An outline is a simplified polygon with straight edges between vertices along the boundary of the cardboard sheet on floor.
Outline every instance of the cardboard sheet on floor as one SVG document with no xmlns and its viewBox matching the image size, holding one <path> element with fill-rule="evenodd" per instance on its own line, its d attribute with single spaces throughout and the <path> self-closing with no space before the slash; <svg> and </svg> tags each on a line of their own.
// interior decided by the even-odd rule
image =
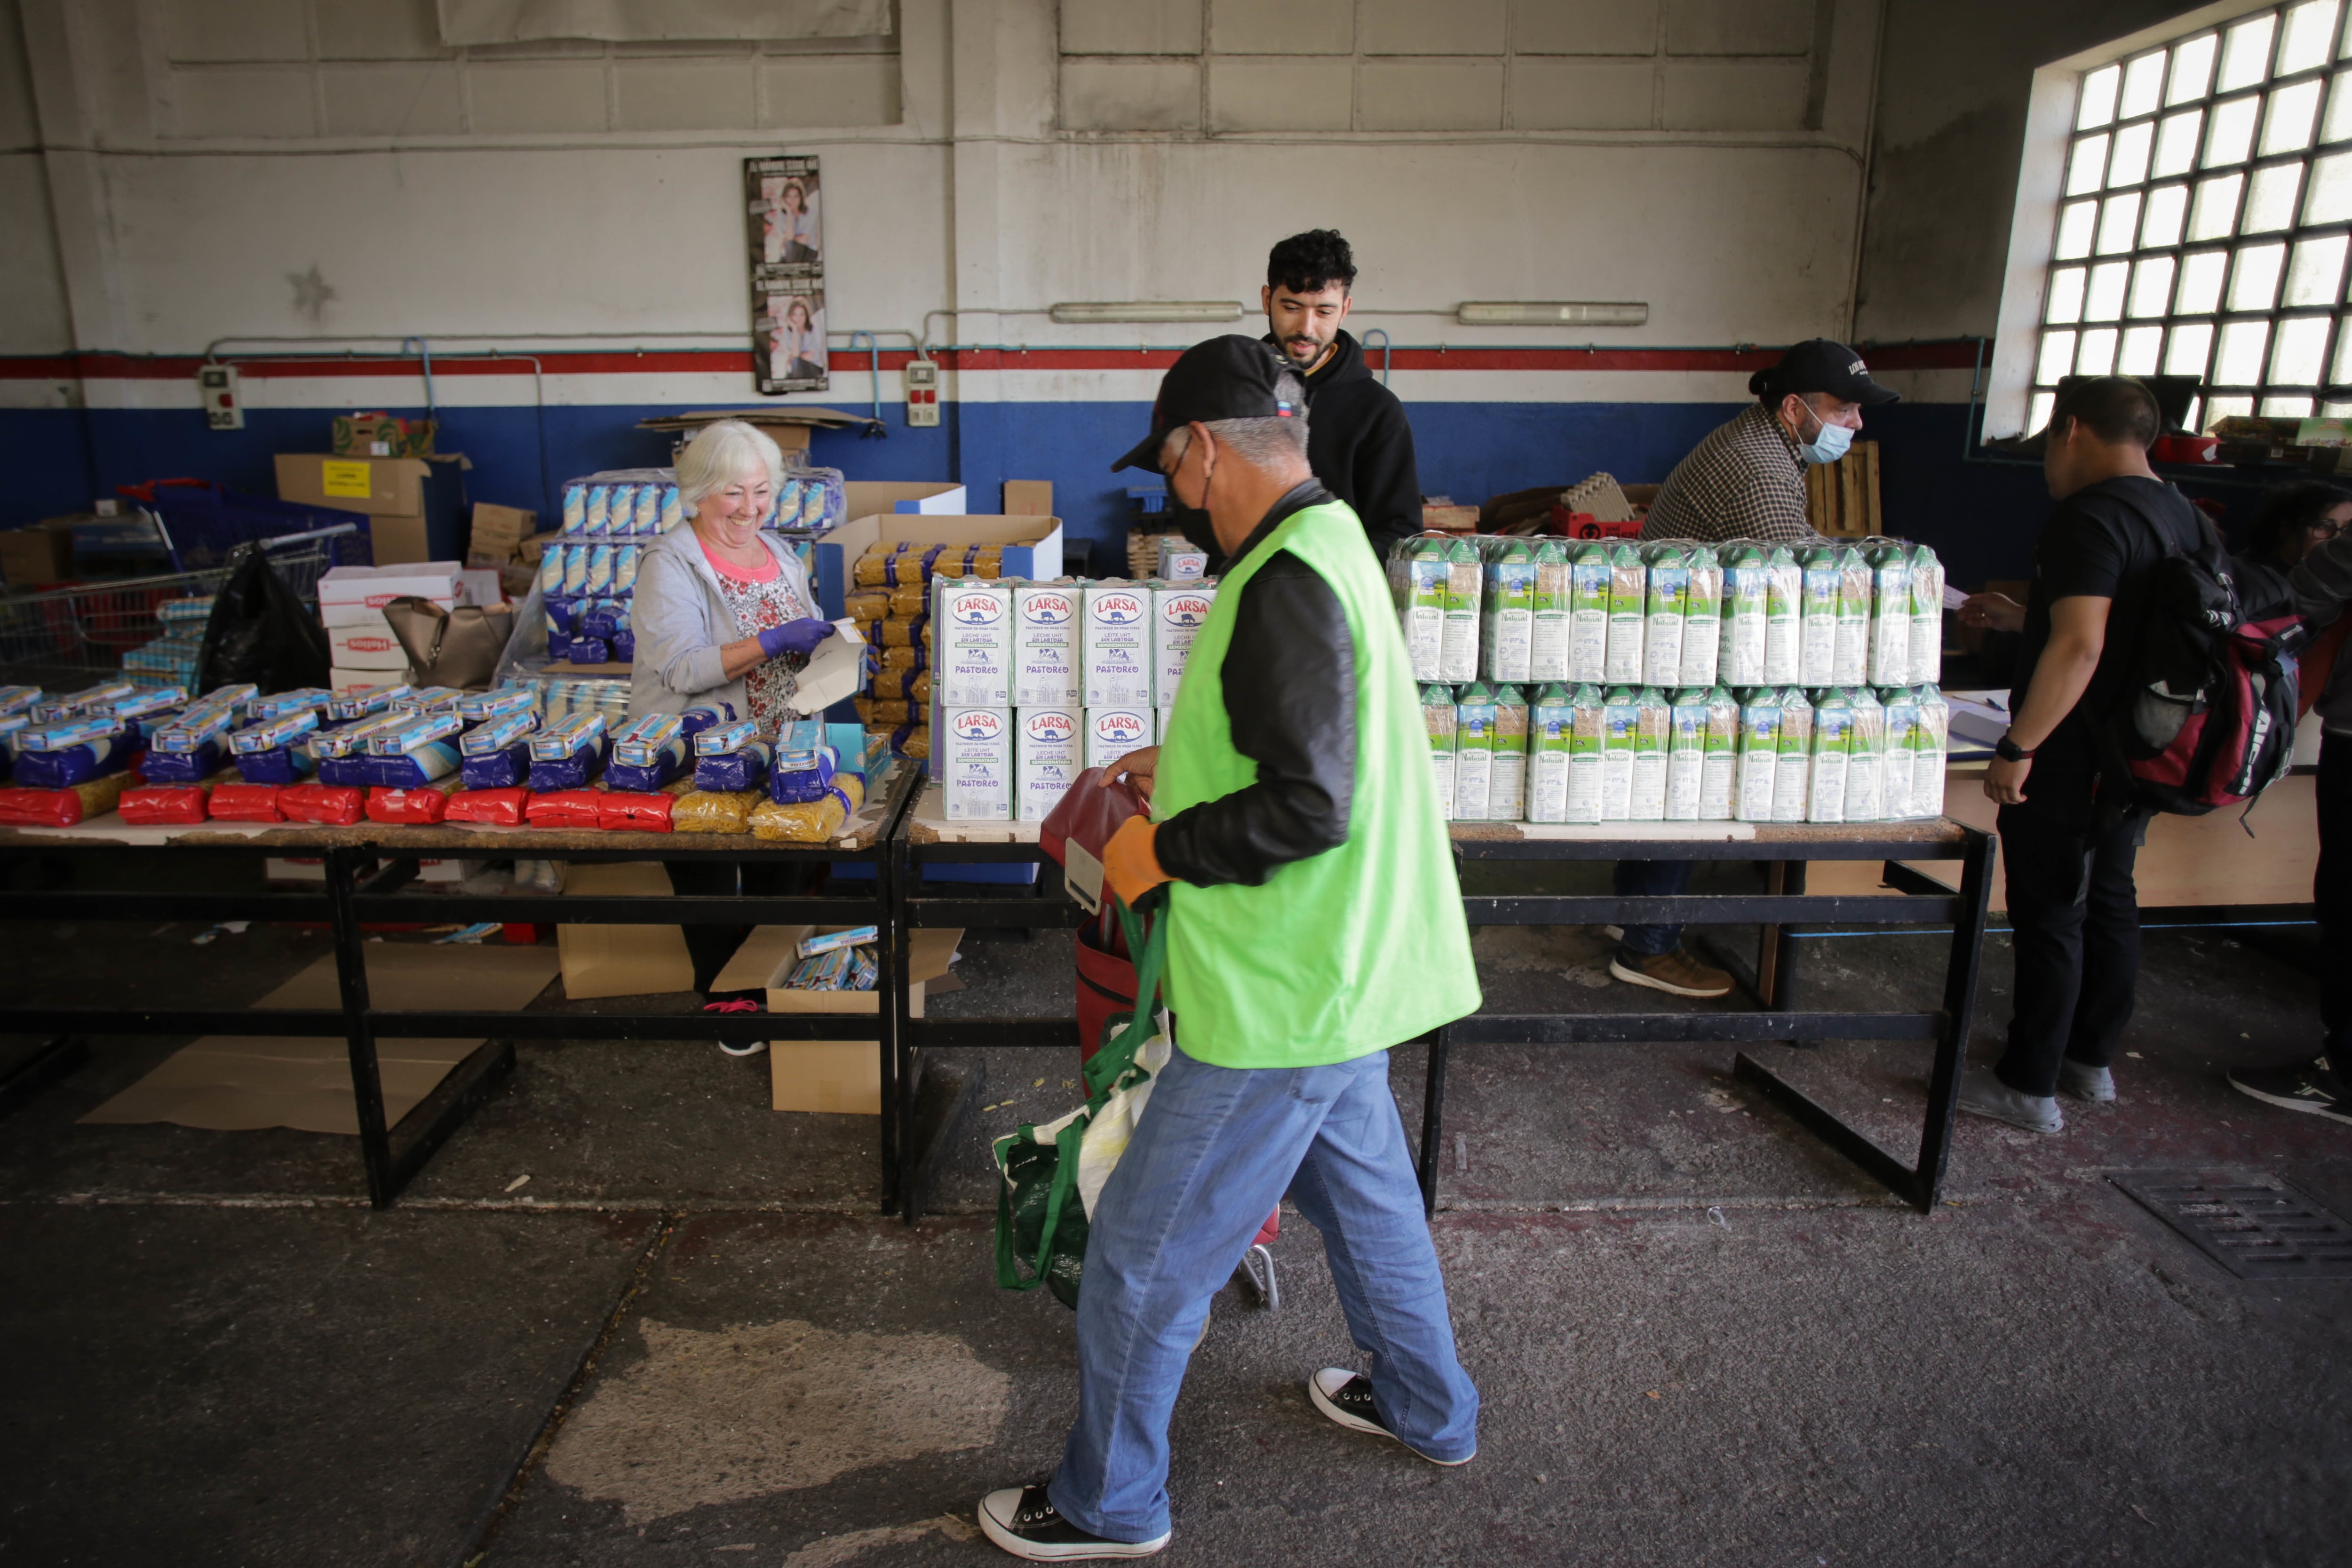
<svg viewBox="0 0 2352 1568">
<path fill-rule="evenodd" d="M 204 1129 L 231 1131 L 274 1127 L 355 1135 L 358 1130 L 345 1040 L 335 1037 L 205 1037 L 180 1050 L 135 1084 L 80 1119 L 85 1122 L 116 1124 L 163 1121 Z M 367 949 L 371 1001 L 383 1008 L 519 1011 L 539 994 L 557 972 L 556 955 L 547 948 L 445 944 L 370 943 Z M 387 1121 L 395 1124 L 483 1042 L 478 1039 L 383 1039 L 377 1042 Z M 259 1008 L 336 1007 L 341 1000 L 333 958 L 324 956 L 257 1004 Z"/>
<path fill-rule="evenodd" d="M 556 931 L 567 997 L 574 1000 L 671 993 L 692 990 L 695 971 L 679 926 L 560 923 Z M 578 863 L 569 865 L 564 888 L 566 895 L 667 897 L 673 891 L 668 873 L 662 862 Z"/>
</svg>

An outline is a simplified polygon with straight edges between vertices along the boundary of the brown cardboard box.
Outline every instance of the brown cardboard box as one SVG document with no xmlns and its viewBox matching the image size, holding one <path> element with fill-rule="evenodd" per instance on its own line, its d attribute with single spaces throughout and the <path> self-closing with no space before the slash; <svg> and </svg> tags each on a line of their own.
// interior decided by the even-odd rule
<svg viewBox="0 0 2352 1568">
<path fill-rule="evenodd" d="M 965 489 L 954 481 L 867 481 L 849 480 L 845 483 L 846 514 L 853 519 L 873 514 L 892 514 L 900 501 L 924 501 Z"/>
<path fill-rule="evenodd" d="M 878 1115 L 882 1105 L 878 1046 L 871 1039 L 846 1041 L 771 1041 L 772 1105 L 773 1110 Z M 717 993 L 765 988 L 767 1011 L 773 1014 L 874 1014 L 886 998 L 880 992 L 820 992 L 785 989 L 782 983 L 798 962 L 797 943 L 812 932 L 845 929 L 803 925 L 758 926 L 712 984 Z M 910 1012 L 922 1016 L 925 983 L 945 977 L 962 932 L 959 930 L 920 930 L 910 935 Z"/>
<path fill-rule="evenodd" d="M 462 469 L 471 466 L 463 456 L 383 458 L 312 454 L 278 454 L 274 459 L 280 499 L 369 515 L 376 565 L 460 558 L 464 552 L 465 521 L 462 512 Z"/>
<path fill-rule="evenodd" d="M 577 999 L 690 991 L 693 987 L 693 967 L 679 927 L 656 925 L 558 924 L 558 946 L 566 995 Z M 564 891 L 568 895 L 670 896 L 673 891 L 666 868 L 657 861 L 613 864 L 576 863 L 569 868 Z"/>
<path fill-rule="evenodd" d="M 535 534 L 535 513 L 525 510 L 478 502 L 472 507 L 472 525 L 467 563 L 470 565 L 499 568 L 514 559 L 523 541 Z"/>
<path fill-rule="evenodd" d="M 64 582 L 71 575 L 72 553 L 71 518 L 56 518 L 0 532 L 0 578 L 9 588 L 36 588 Z"/>
<path fill-rule="evenodd" d="M 379 516 L 372 520 L 370 530 L 373 546 L 372 562 L 377 565 L 391 565 L 434 560 L 426 521 L 422 516 Z"/>
<path fill-rule="evenodd" d="M 335 455 L 382 458 L 425 457 L 433 453 L 437 424 L 431 420 L 410 420 L 378 412 L 337 416 L 332 422 L 331 449 Z"/>
<path fill-rule="evenodd" d="M 1053 515 L 1053 486 L 1051 481 L 1007 479 L 1003 484 L 1003 510 L 1006 514 L 1025 515 Z"/>
</svg>

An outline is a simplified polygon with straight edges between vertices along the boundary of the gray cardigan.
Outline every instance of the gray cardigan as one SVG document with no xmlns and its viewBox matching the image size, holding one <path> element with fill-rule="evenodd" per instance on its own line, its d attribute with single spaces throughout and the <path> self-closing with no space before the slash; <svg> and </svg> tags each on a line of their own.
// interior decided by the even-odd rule
<svg viewBox="0 0 2352 1568">
<path fill-rule="evenodd" d="M 730 702 L 740 718 L 751 717 L 744 679 L 729 679 L 722 671 L 721 647 L 751 634 L 738 624 L 721 595 L 719 580 L 689 523 L 662 535 L 642 554 L 630 612 L 635 646 L 629 716 L 678 712 L 700 703 Z M 816 616 L 816 600 L 802 563 L 787 543 L 764 532 L 759 536 L 777 560 L 787 579 Z"/>
</svg>

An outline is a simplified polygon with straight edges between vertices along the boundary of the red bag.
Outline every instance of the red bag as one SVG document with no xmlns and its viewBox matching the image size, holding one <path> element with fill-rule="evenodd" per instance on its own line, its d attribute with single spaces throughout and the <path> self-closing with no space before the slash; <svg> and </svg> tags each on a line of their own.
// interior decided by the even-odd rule
<svg viewBox="0 0 2352 1568">
<path fill-rule="evenodd" d="M 444 780 L 412 787 L 377 787 L 369 791 L 365 809 L 368 819 L 378 823 L 400 825 L 436 825 L 446 818 L 459 781 L 455 774 Z"/>
<path fill-rule="evenodd" d="M 126 823 L 142 826 L 201 824 L 207 819 L 207 787 L 200 784 L 152 784 L 131 788 L 125 793 L 117 809 Z"/>
<path fill-rule="evenodd" d="M 278 806 L 288 821 L 327 826 L 353 826 L 361 820 L 364 792 L 356 786 L 332 785 L 314 781 L 280 788 Z"/>
<path fill-rule="evenodd" d="M 542 793 L 533 795 L 525 806 L 525 816 L 530 826 L 551 829 L 595 829 L 599 827 L 600 799 L 604 792 L 585 788 Z"/>
<path fill-rule="evenodd" d="M 212 790 L 208 803 L 211 819 L 278 824 L 284 820 L 279 799 L 287 786 L 236 782 L 218 784 Z"/>
<path fill-rule="evenodd" d="M 520 826 L 530 793 L 527 788 L 518 787 L 480 790 L 461 790 L 447 797 L 445 812 L 445 820 L 485 826 Z"/>
<path fill-rule="evenodd" d="M 1066 882 L 1073 896 L 1089 913 L 1098 913 L 1102 907 L 1102 854 L 1110 838 L 1129 819 L 1148 815 L 1146 805 L 1130 782 L 1107 783 L 1104 768 L 1087 768 L 1076 778 L 1040 826 L 1040 848 L 1064 868 Z M 1127 986 L 1131 994 L 1133 984 L 1131 971 Z"/>
<path fill-rule="evenodd" d="M 672 809 L 676 797 L 668 793 L 604 792 L 598 804 L 598 828 L 607 831 L 624 830 L 665 833 L 672 832 Z"/>
<path fill-rule="evenodd" d="M 83 819 L 83 801 L 74 789 L 49 790 L 23 787 L 0 787 L 0 825 L 51 826 L 72 826 Z"/>
</svg>

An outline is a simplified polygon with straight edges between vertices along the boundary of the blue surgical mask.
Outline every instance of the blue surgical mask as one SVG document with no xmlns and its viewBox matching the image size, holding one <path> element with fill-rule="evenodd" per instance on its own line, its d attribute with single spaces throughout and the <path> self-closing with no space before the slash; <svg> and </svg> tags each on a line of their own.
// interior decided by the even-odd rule
<svg viewBox="0 0 2352 1568">
<path fill-rule="evenodd" d="M 1800 443 L 1801 454 L 1808 463 L 1824 465 L 1835 463 L 1847 454 L 1853 439 L 1853 431 L 1843 426 L 1833 426 L 1817 420 L 1819 426 L 1813 440 Z"/>
</svg>

